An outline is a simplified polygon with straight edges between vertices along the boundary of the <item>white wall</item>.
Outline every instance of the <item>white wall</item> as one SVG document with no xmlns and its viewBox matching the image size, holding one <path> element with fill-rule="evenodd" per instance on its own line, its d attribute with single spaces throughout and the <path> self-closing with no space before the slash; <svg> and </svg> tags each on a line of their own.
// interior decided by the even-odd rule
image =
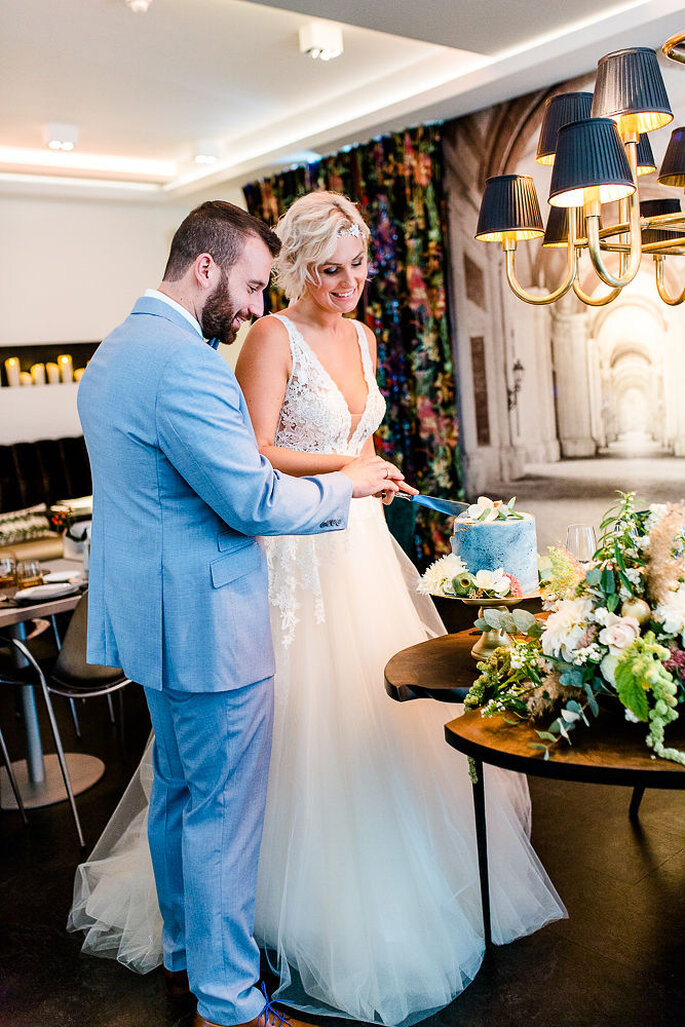
<svg viewBox="0 0 685 1027">
<path fill-rule="evenodd" d="M 196 202 L 191 196 L 186 203 L 170 205 L 2 196 L 0 200 L 0 346 L 99 340 L 125 317 L 136 299 L 147 287 L 155 287 L 160 282 L 173 232 Z M 216 190 L 224 198 L 243 205 L 242 194 Z"/>
</svg>

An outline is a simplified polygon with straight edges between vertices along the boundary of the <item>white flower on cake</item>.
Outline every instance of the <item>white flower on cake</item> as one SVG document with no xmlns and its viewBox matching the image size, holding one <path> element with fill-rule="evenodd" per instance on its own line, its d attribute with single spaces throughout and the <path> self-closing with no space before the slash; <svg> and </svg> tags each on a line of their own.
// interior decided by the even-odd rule
<svg viewBox="0 0 685 1027">
<path fill-rule="evenodd" d="M 509 593 L 511 586 L 510 578 L 505 573 L 503 568 L 499 568 L 494 571 L 484 570 L 479 570 L 474 576 L 474 581 L 477 588 L 484 591 L 491 591 L 500 596 L 504 596 Z"/>
<path fill-rule="evenodd" d="M 475 504 L 471 504 L 464 512 L 460 514 L 458 520 L 476 521 L 480 523 L 490 523 L 500 520 L 506 520 L 511 519 L 518 520 L 522 519 L 521 515 L 513 510 L 517 497 L 512 497 L 507 504 L 502 500 L 493 500 L 485 496 L 480 496 Z"/>
<path fill-rule="evenodd" d="M 453 586 L 453 579 L 466 572 L 466 565 L 456 554 L 450 553 L 431 564 L 424 573 L 417 586 L 417 591 L 423 594 L 441 595 L 455 597 L 456 593 Z"/>
</svg>

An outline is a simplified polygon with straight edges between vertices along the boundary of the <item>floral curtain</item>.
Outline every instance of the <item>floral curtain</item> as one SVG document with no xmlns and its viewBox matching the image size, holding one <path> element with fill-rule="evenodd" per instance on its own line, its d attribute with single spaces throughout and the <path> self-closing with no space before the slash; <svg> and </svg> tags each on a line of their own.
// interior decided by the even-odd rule
<svg viewBox="0 0 685 1027">
<path fill-rule="evenodd" d="M 273 225 L 294 199 L 311 190 L 325 188 L 344 193 L 357 203 L 371 230 L 371 272 L 362 307 L 358 313 L 374 331 L 378 340 L 378 382 L 388 404 L 387 416 L 376 437 L 377 451 L 402 467 L 406 478 L 426 494 L 456 499 L 464 494 L 457 433 L 455 383 L 445 286 L 445 216 L 442 189 L 441 142 L 439 126 L 426 126 L 394 134 L 244 187 L 249 212 Z M 397 502 L 387 509 L 391 528 L 420 566 L 449 548 L 450 520 L 420 509 L 414 525 L 414 505 Z M 283 296 L 273 287 L 268 300 L 275 311 L 286 305 Z"/>
</svg>

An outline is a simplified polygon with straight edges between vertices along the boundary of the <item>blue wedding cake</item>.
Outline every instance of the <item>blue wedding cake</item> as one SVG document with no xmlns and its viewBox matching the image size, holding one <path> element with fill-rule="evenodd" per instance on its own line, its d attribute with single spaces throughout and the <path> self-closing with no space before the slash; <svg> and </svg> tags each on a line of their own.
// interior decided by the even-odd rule
<svg viewBox="0 0 685 1027">
<path fill-rule="evenodd" d="M 486 497 L 479 497 L 478 503 L 471 506 L 455 520 L 451 542 L 452 552 L 464 562 L 470 573 L 475 574 L 480 570 L 494 571 L 500 568 L 519 580 L 524 595 L 538 590 L 537 543 L 535 517 L 531 514 L 513 510 L 514 499 L 507 504 L 498 501 L 494 502 Z"/>
</svg>

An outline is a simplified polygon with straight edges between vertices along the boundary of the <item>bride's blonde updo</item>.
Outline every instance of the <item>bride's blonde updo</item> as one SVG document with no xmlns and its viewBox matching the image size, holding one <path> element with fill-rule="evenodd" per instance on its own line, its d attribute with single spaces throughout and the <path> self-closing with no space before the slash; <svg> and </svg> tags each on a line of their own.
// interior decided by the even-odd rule
<svg viewBox="0 0 685 1027">
<path fill-rule="evenodd" d="M 290 301 L 301 297 L 308 283 L 318 286 L 320 281 L 316 268 L 330 261 L 336 249 L 340 235 L 358 236 L 365 249 L 371 233 L 354 204 L 342 194 L 329 191 L 317 191 L 305 195 L 296 200 L 279 220 L 275 230 L 282 245 L 274 266 L 275 279 Z"/>
</svg>

